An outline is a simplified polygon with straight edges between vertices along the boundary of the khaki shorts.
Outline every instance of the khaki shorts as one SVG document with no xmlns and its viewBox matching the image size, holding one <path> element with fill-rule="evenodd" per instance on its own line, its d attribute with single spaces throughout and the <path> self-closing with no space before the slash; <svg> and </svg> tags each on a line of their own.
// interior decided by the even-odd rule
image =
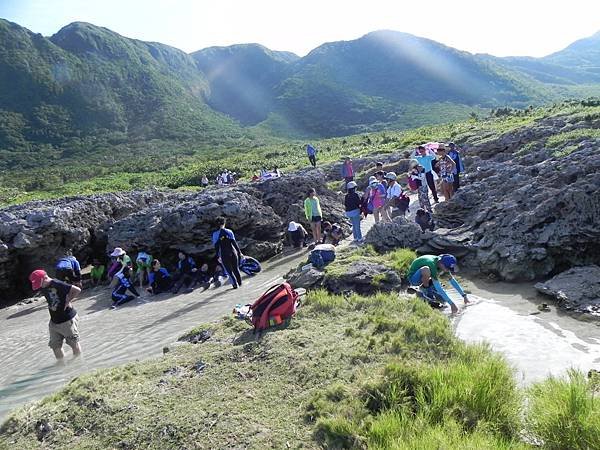
<svg viewBox="0 0 600 450">
<path fill-rule="evenodd" d="M 62 348 L 64 340 L 68 345 L 72 346 L 79 342 L 78 322 L 79 318 L 77 314 L 73 319 L 59 324 L 49 321 L 49 334 L 50 336 L 48 344 L 50 348 L 55 349 Z"/>
</svg>

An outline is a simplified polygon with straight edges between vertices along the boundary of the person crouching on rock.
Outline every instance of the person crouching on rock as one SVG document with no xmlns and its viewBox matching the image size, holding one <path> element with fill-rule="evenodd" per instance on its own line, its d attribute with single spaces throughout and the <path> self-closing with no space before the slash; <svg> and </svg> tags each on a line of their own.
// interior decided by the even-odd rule
<svg viewBox="0 0 600 450">
<path fill-rule="evenodd" d="M 147 291 L 152 294 L 158 294 L 170 291 L 173 286 L 173 282 L 172 278 L 167 269 L 161 267 L 161 263 L 158 259 L 154 259 L 151 264 L 152 269 L 149 275 L 149 281 L 150 287 L 147 288 Z"/>
<path fill-rule="evenodd" d="M 32 272 L 29 277 L 33 291 L 40 290 L 46 299 L 50 315 L 49 328 L 49 347 L 52 349 L 57 360 L 62 361 L 64 354 L 62 348 L 64 340 L 72 349 L 74 357 L 81 355 L 81 349 L 79 341 L 78 318 L 77 311 L 72 307 L 72 303 L 82 290 L 76 286 L 73 286 L 58 280 L 50 278 L 44 270 L 39 269 Z"/>
<path fill-rule="evenodd" d="M 452 314 L 458 313 L 458 308 L 450 298 L 442 286 L 438 277 L 441 271 L 450 273 L 450 283 L 454 288 L 462 297 L 465 304 L 469 303 L 467 295 L 452 274 L 457 270 L 457 260 L 453 255 L 447 254 L 437 256 L 433 255 L 424 255 L 415 259 L 409 268 L 407 274 L 407 278 L 412 286 L 419 286 L 422 295 L 428 299 L 434 299 L 436 294 L 451 306 Z"/>
<path fill-rule="evenodd" d="M 300 224 L 290 220 L 287 231 L 288 231 L 288 239 L 292 246 L 296 248 L 305 247 L 306 245 L 306 238 L 308 234 L 304 227 Z"/>
<path fill-rule="evenodd" d="M 323 232 L 324 230 L 323 238 L 321 243 L 325 244 L 327 240 L 334 245 L 338 245 L 340 241 L 344 238 L 343 231 L 339 224 L 336 223 L 332 224 L 326 220 L 323 224 Z"/>
<path fill-rule="evenodd" d="M 239 261 L 243 256 L 233 233 L 230 229 L 225 228 L 226 221 L 224 217 L 217 217 L 216 222 L 219 229 L 212 233 L 212 239 L 217 255 L 225 270 L 230 278 L 233 289 L 237 289 L 242 283 L 241 274 L 239 268 Z"/>
<path fill-rule="evenodd" d="M 141 297 L 135 288 L 130 278 L 131 274 L 131 269 L 128 267 L 124 267 L 122 271 L 115 276 L 117 283 L 112 293 L 112 297 L 113 303 L 110 309 L 116 309 L 117 307 L 130 301 L 137 297 Z M 129 290 L 133 295 L 126 294 Z"/>
<path fill-rule="evenodd" d="M 415 217 L 415 222 L 420 226 L 423 233 L 427 230 L 433 231 L 435 226 L 431 213 L 421 208 L 417 210 Z"/>
<path fill-rule="evenodd" d="M 316 191 L 313 187 L 313 189 L 308 190 L 307 197 L 304 202 L 305 213 L 306 219 L 310 222 L 313 236 L 313 239 L 316 244 L 320 242 L 322 237 L 321 235 L 321 231 L 322 213 L 320 205 L 320 201 L 316 195 Z"/>
</svg>

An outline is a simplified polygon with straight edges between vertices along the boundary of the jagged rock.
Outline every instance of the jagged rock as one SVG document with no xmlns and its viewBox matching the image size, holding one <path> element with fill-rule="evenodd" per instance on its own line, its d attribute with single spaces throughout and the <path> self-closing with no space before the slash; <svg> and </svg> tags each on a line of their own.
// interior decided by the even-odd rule
<svg viewBox="0 0 600 450">
<path fill-rule="evenodd" d="M 340 293 L 352 291 L 362 295 L 370 295 L 378 292 L 384 292 L 399 291 L 401 284 L 401 278 L 395 271 L 383 265 L 365 261 L 356 261 L 348 266 L 343 274 L 329 275 L 324 279 L 324 286 L 330 291 L 336 293 Z"/>
<path fill-rule="evenodd" d="M 372 227 L 366 235 L 365 242 L 371 245 L 377 250 L 383 252 L 399 248 L 406 248 L 415 249 L 421 246 L 424 237 L 419 226 L 414 223 L 409 221 L 402 217 L 397 217 L 390 223 L 379 222 Z"/>
<path fill-rule="evenodd" d="M 290 271 L 286 276 L 287 282 L 294 288 L 314 289 L 322 286 L 324 278 L 324 272 L 315 268 L 311 264 L 311 267 L 304 270 L 300 269 Z"/>
<path fill-rule="evenodd" d="M 545 282 L 536 283 L 535 287 L 539 292 L 552 297 L 557 301 L 559 307 L 563 309 L 579 313 L 585 313 L 600 317 L 600 267 L 594 265 L 590 266 L 575 267 L 563 272 L 549 280 Z"/>
</svg>

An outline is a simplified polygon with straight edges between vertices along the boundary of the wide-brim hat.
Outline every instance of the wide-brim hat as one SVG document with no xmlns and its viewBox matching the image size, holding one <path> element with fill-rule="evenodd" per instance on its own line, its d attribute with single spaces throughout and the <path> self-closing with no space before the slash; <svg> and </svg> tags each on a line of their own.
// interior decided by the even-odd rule
<svg viewBox="0 0 600 450">
<path fill-rule="evenodd" d="M 118 247 L 116 247 L 110 255 L 112 257 L 116 257 L 124 255 L 126 253 L 122 248 Z"/>
</svg>

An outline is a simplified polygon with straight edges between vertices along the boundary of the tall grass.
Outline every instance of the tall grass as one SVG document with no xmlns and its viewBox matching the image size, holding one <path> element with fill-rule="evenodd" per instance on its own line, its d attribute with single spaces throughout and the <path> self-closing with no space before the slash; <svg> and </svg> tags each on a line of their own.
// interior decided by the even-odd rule
<svg viewBox="0 0 600 450">
<path fill-rule="evenodd" d="M 529 391 L 530 399 L 529 410 L 527 416 L 528 427 L 535 437 L 544 443 L 544 448 L 555 450 L 577 450 L 600 449 L 600 401 L 597 397 L 597 392 L 593 391 L 594 384 L 586 379 L 581 372 L 570 370 L 566 379 L 552 378 L 532 386 Z"/>
</svg>

